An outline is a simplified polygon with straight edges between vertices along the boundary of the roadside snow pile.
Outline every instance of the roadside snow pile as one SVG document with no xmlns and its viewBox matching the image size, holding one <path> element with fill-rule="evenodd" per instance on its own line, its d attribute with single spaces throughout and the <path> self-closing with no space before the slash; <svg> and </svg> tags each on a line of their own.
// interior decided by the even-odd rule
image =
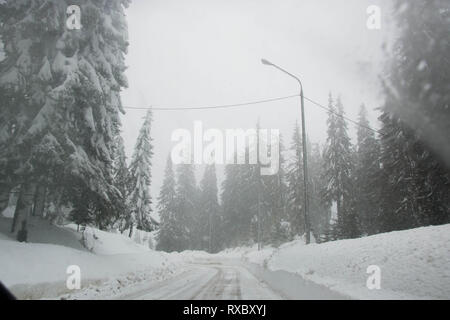
<svg viewBox="0 0 450 320">
<path fill-rule="evenodd" d="M 112 295 L 121 293 L 122 288 L 144 281 L 161 280 L 172 276 L 180 270 L 181 260 L 167 254 L 151 250 L 146 246 L 138 244 L 126 236 L 119 233 L 110 233 L 93 228 L 86 228 L 85 233 L 77 232 L 77 225 L 69 225 L 62 227 L 51 225 L 48 221 L 37 218 L 30 219 L 29 226 L 29 243 L 20 243 L 14 240 L 9 231 L 12 219 L 6 218 L 0 218 L 0 279 L 18 298 L 23 299 L 55 298 L 64 294 L 66 298 L 94 298 L 97 293 Z M 66 288 L 67 268 L 72 265 L 80 266 L 82 290 L 75 292 L 71 292 Z M 83 247 L 83 242 L 88 249 Z"/>
<path fill-rule="evenodd" d="M 147 235 L 142 232 L 135 232 L 136 236 L 132 239 L 128 237 L 128 233 L 121 234 L 118 232 L 106 232 L 92 227 L 88 227 L 84 230 L 77 231 L 77 225 L 73 224 L 69 224 L 64 226 L 51 225 L 50 221 L 37 217 L 29 217 L 27 226 L 28 232 L 28 243 L 36 243 L 60 245 L 83 251 L 90 251 L 97 254 L 115 254 L 136 253 L 149 250 Z M 15 240 L 14 236 L 10 231 L 12 220 L 11 218 L 0 217 L 0 234 L 7 237 L 8 239 Z M 139 239 L 146 239 L 146 241 L 141 241 L 142 244 L 137 243 Z"/>
<path fill-rule="evenodd" d="M 75 265 L 80 267 L 82 289 L 100 285 L 105 282 L 119 279 L 118 286 L 124 286 L 134 282 L 150 279 L 158 279 L 170 276 L 176 271 L 176 265 L 163 254 L 148 250 L 133 254 L 97 255 L 57 245 L 23 243 L 7 240 L 0 240 L 0 259 L 1 263 L 0 274 L 0 279 L 18 298 L 25 299 L 53 298 L 71 291 L 66 288 L 67 273 L 68 266 Z"/>
<path fill-rule="evenodd" d="M 169 253 L 169 255 L 174 257 L 178 257 L 187 263 L 194 263 L 204 259 L 208 259 L 209 255 L 210 256 L 207 252 L 203 251 L 193 250 L 186 250 L 179 253 L 177 252 L 173 252 Z"/>
<path fill-rule="evenodd" d="M 265 252 L 266 260 L 254 258 L 259 254 L 254 252 L 249 253 L 245 256 L 249 261 L 260 264 L 266 264 L 271 271 L 283 270 L 301 275 L 305 279 L 310 280 L 357 299 L 450 299 L 450 225 L 442 225 L 381 234 L 358 239 L 344 240 L 305 246 L 302 240 L 296 241 L 283 245 L 272 253 Z M 368 290 L 366 284 L 369 275 L 366 269 L 371 265 L 379 266 L 381 273 L 381 289 Z"/>
<path fill-rule="evenodd" d="M 122 234 L 118 232 L 108 232 L 87 226 L 86 229 L 77 233 L 77 227 L 74 223 L 61 227 L 76 234 L 80 242 L 83 243 L 85 248 L 94 253 L 106 255 L 117 254 L 137 253 L 150 250 L 148 246 L 136 243 L 133 239 L 129 238 L 126 233 Z"/>
<path fill-rule="evenodd" d="M 142 245 L 154 250 L 156 249 L 157 239 L 157 235 L 158 231 L 157 230 L 150 232 L 139 230 L 135 228 L 134 227 L 132 235 L 132 238 L 134 242 Z M 129 234 L 129 229 L 127 229 L 123 231 L 124 236 Z"/>
<path fill-rule="evenodd" d="M 254 246 L 246 246 L 226 249 L 214 255 L 219 256 L 222 258 L 235 259 L 237 258 L 240 259 L 246 259 L 245 257 L 249 254 L 256 251 L 257 253 L 257 245 L 252 245 Z"/>
<path fill-rule="evenodd" d="M 133 253 L 141 251 L 142 248 L 151 249 L 155 249 L 156 239 L 156 231 L 150 232 L 134 229 L 133 231 L 132 238 L 128 238 L 129 230 L 125 230 L 122 235 L 119 231 L 104 232 L 95 228 L 87 227 L 84 233 L 84 238 L 82 242 L 83 231 L 78 231 L 77 224 L 69 224 L 62 226 L 53 225 L 49 220 L 31 216 L 27 219 L 28 237 L 29 242 L 34 243 L 40 243 L 57 244 L 81 250 L 88 250 L 100 254 Z M 10 232 L 15 207 L 9 206 L 4 210 L 0 216 L 0 239 L 5 237 L 15 240 L 15 238 Z"/>
<path fill-rule="evenodd" d="M 266 247 L 264 248 L 263 248 L 259 251 L 254 251 L 254 250 L 249 252 L 244 255 L 244 260 L 255 264 L 266 266 L 267 261 L 269 261 L 271 257 L 274 253 L 276 249 L 275 249 L 271 247 Z"/>
</svg>

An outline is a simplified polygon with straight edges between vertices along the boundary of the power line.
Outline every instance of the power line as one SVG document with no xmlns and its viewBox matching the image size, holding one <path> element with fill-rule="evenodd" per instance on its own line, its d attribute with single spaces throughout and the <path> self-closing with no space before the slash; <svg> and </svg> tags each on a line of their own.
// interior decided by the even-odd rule
<svg viewBox="0 0 450 320">
<path fill-rule="evenodd" d="M 137 110 L 150 110 L 148 109 L 159 111 L 172 111 L 195 110 L 204 110 L 221 109 L 234 108 L 260 104 L 277 101 L 285 100 L 301 96 L 298 94 L 285 96 L 266 99 L 244 102 L 240 103 L 219 105 L 205 106 L 198 106 L 176 107 L 123 107 L 124 109 Z M 376 129 L 363 125 L 356 121 L 339 113 L 334 110 L 327 107 L 305 96 L 304 95 L 304 99 L 310 102 L 316 106 L 321 108 L 358 126 L 372 131 L 377 133 L 381 135 L 385 134 Z"/>
<path fill-rule="evenodd" d="M 372 131 L 377 133 L 381 135 L 383 135 L 385 134 L 376 129 L 372 128 L 368 126 L 363 125 L 358 122 L 339 113 L 311 99 L 304 96 L 304 99 L 325 110 L 350 122 L 358 126 Z"/>
<path fill-rule="evenodd" d="M 123 107 L 124 109 L 145 110 L 149 109 L 161 111 L 169 111 L 192 110 L 196 110 L 217 109 L 221 109 L 238 107 L 259 104 L 277 101 L 284 100 L 300 96 L 298 94 L 294 95 L 279 97 L 253 101 L 246 102 L 233 104 L 216 105 L 210 106 L 199 106 L 177 107 Z"/>
</svg>

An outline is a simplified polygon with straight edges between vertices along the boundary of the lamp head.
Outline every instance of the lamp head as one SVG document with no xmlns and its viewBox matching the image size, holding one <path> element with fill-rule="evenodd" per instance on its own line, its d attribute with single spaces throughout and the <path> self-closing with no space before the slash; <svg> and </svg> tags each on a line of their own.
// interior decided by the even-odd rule
<svg viewBox="0 0 450 320">
<path fill-rule="evenodd" d="M 272 63 L 265 59 L 261 59 L 261 63 L 265 65 L 274 65 Z"/>
</svg>

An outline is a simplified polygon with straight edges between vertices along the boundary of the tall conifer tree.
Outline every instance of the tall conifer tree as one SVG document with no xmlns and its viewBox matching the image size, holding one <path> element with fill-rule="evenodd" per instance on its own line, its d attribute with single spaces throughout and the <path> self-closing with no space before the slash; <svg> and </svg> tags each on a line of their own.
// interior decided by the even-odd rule
<svg viewBox="0 0 450 320">
<path fill-rule="evenodd" d="M 146 115 L 145 119 L 138 136 L 129 170 L 130 174 L 130 192 L 128 200 L 132 215 L 130 223 L 130 229 L 135 225 L 138 229 L 146 231 L 153 231 L 155 227 L 150 216 L 152 210 L 151 205 L 152 203 L 150 191 L 151 181 L 151 168 L 152 164 L 151 160 L 153 155 L 153 150 L 151 134 L 152 112 L 150 109 Z M 130 234 L 132 233 L 131 229 Z"/>
</svg>

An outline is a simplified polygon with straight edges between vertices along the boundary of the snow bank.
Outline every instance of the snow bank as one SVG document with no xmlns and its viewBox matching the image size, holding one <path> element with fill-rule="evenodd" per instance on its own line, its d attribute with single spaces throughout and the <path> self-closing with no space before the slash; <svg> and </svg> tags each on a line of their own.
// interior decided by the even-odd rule
<svg viewBox="0 0 450 320">
<path fill-rule="evenodd" d="M 0 259 L 1 263 L 0 276 L 1 281 L 8 287 L 20 298 L 49 298 L 69 292 L 66 287 L 67 271 L 68 266 L 73 265 L 79 266 L 81 270 L 81 281 L 83 288 L 93 284 L 98 285 L 106 281 L 123 277 L 129 280 L 133 278 L 137 282 L 154 274 L 161 276 L 164 272 L 169 275 L 175 271 L 175 265 L 162 253 L 148 250 L 132 254 L 98 255 L 58 245 L 22 243 L 8 240 L 0 240 Z"/>
<path fill-rule="evenodd" d="M 77 225 L 73 224 L 62 226 L 53 225 L 47 220 L 42 219 L 38 217 L 29 217 L 27 226 L 28 230 L 28 242 L 33 243 L 39 243 L 54 244 L 72 248 L 84 251 L 90 251 L 97 254 L 104 254 L 106 255 L 115 254 L 136 253 L 150 250 L 149 244 L 151 240 L 149 233 L 138 230 L 134 234 L 132 239 L 128 237 L 128 232 L 121 234 L 117 231 L 107 232 L 91 227 L 87 227 L 85 231 L 77 232 Z M 0 217 L 0 234 L 12 240 L 15 240 L 14 235 L 10 233 L 12 218 Z"/>
<path fill-rule="evenodd" d="M 84 232 L 77 232 L 77 227 L 74 223 L 61 228 L 63 228 L 69 231 L 76 233 L 79 241 L 84 243 L 84 247 L 90 251 L 97 254 L 107 255 L 118 254 L 137 253 L 150 250 L 149 247 L 135 242 L 135 240 L 128 237 L 126 231 L 123 235 L 117 231 L 109 232 L 104 231 L 94 228 L 88 226 Z"/>
<path fill-rule="evenodd" d="M 151 250 L 148 246 L 139 244 L 126 236 L 119 233 L 111 233 L 88 227 L 84 232 L 77 232 L 77 226 L 72 224 L 63 227 L 52 225 L 47 221 L 39 218 L 31 218 L 28 224 L 29 230 L 29 243 L 20 243 L 14 240 L 9 230 L 11 225 L 11 218 L 0 218 L 0 280 L 19 298 L 25 299 L 52 298 L 65 294 L 73 295 L 78 298 L 94 298 L 93 293 L 102 292 L 102 297 L 108 294 L 119 293 L 124 288 L 143 281 L 161 280 L 170 276 L 177 272 L 181 265 L 181 259 L 164 253 Z M 67 269 L 70 265 L 80 266 L 82 290 L 75 293 L 66 289 Z"/>
<path fill-rule="evenodd" d="M 117 229 L 109 232 L 102 231 L 95 228 L 87 227 L 84 233 L 85 241 L 81 242 L 82 233 L 77 231 L 77 224 L 70 224 L 63 226 L 57 226 L 52 224 L 47 220 L 32 216 L 28 218 L 28 241 L 34 243 L 40 243 L 57 244 L 81 250 L 89 250 L 95 253 L 102 254 L 135 253 L 141 251 L 144 247 L 146 250 L 155 248 L 157 243 L 156 238 L 157 231 L 150 232 L 134 229 L 131 239 L 128 236 L 130 230 L 125 230 L 122 235 Z M 14 240 L 14 236 L 10 233 L 11 224 L 15 209 L 15 206 L 7 206 L 0 215 L 0 239 L 8 238 Z"/>
<path fill-rule="evenodd" d="M 138 270 L 148 266 L 159 266 L 167 260 L 163 254 L 152 251 L 143 252 L 135 254 L 97 255 L 58 245 L 43 244 L 21 243 L 16 241 L 4 240 L 0 240 L 0 261 L 2 261 L 2 266 L 0 270 L 0 279 L 8 286 L 25 283 L 32 284 L 47 282 L 59 281 L 67 278 L 66 270 L 69 265 L 77 265 L 81 267 L 82 278 L 89 279 L 95 278 L 99 279 L 103 279 L 121 272 L 128 271 Z"/>
<path fill-rule="evenodd" d="M 300 240 L 286 244 L 275 250 L 268 249 L 261 252 L 248 252 L 244 258 L 259 265 L 265 264 L 271 271 L 282 270 L 298 274 L 304 278 L 326 286 L 333 290 L 340 292 L 354 298 L 363 299 L 450 299 L 450 225 L 442 225 L 388 233 L 357 239 L 336 241 L 320 244 L 312 244 L 307 246 Z M 381 270 L 381 289 L 368 290 L 366 283 L 368 276 L 367 267 L 371 265 L 378 265 Z"/>
<path fill-rule="evenodd" d="M 249 254 L 256 251 L 257 249 L 257 245 L 252 245 L 254 246 L 246 246 L 226 249 L 214 255 L 215 256 L 223 258 L 236 259 L 234 258 L 244 259 Z"/>
<path fill-rule="evenodd" d="M 248 262 L 264 266 L 266 267 L 267 261 L 269 261 L 275 250 L 274 248 L 263 248 L 265 249 L 261 249 L 261 251 L 253 251 L 248 253 L 244 256 L 244 260 Z"/>
</svg>

